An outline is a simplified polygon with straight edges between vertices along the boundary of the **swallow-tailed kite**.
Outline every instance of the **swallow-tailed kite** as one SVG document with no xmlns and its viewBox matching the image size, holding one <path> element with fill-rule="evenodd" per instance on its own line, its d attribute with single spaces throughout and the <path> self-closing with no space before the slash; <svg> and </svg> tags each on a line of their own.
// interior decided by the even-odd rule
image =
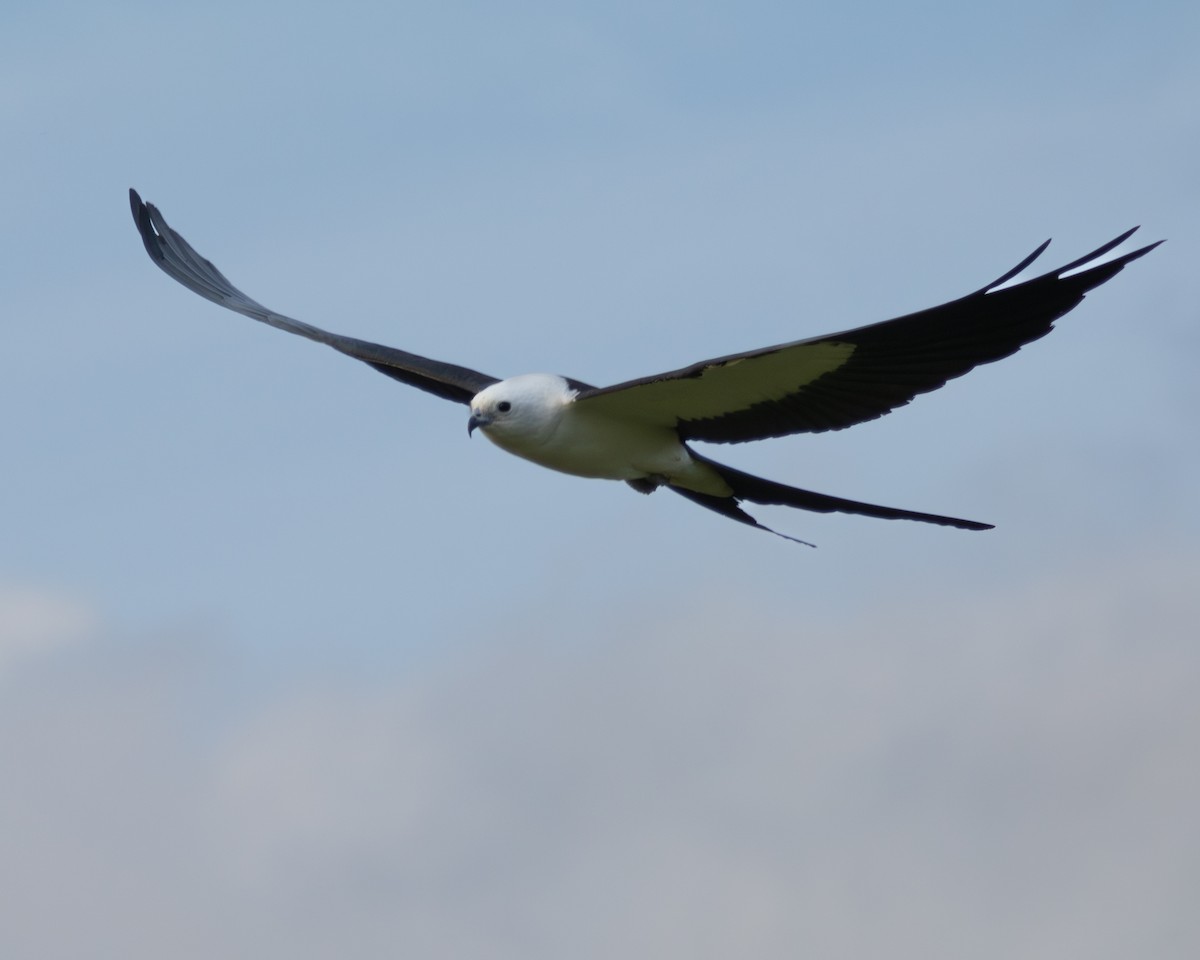
<svg viewBox="0 0 1200 960">
<path fill-rule="evenodd" d="M 159 210 L 130 189 L 131 210 L 149 256 L 169 276 L 205 298 L 251 318 L 332 347 L 397 380 L 469 407 L 468 433 L 478 428 L 500 448 L 553 470 L 586 477 L 623 480 L 641 494 L 663 487 L 734 520 L 772 532 L 740 508 L 742 502 L 926 522 L 973 530 L 990 529 L 990 524 L 864 503 L 790 487 L 730 468 L 694 451 L 688 441 L 733 443 L 805 432 L 837 430 L 880 417 L 982 364 L 1003 358 L 1050 331 L 1055 321 L 1080 303 L 1085 294 L 1158 245 L 1152 244 L 1102 263 L 1095 262 L 1130 237 L 1132 229 L 1063 268 L 1005 287 L 1046 249 L 1049 240 L 997 280 L 964 297 L 930 309 L 842 332 L 776 345 L 695 363 L 677 370 L 599 388 L 559 375 L 529 373 L 502 380 L 467 368 L 329 332 L 272 311 L 243 294 L 166 223 Z"/>
</svg>

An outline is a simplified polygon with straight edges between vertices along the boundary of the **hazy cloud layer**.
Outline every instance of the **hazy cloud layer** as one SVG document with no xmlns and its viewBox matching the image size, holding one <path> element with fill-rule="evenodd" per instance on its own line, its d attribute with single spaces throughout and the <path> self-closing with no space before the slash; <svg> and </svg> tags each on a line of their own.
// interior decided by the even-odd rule
<svg viewBox="0 0 1200 960">
<path fill-rule="evenodd" d="M 536 623 L 529 638 L 504 630 L 482 651 L 368 679 L 294 680 L 248 701 L 239 693 L 245 661 L 198 638 L 130 643 L 93 635 L 90 646 L 51 650 L 6 678 L 0 710 L 0 766 L 7 772 L 0 817 L 6 913 L 0 944 L 5 956 L 150 958 L 375 956 L 604 957 L 820 956 L 1186 958 L 1200 942 L 1194 909 L 1200 853 L 1197 682 L 1195 554 L 1150 552 L 1100 561 L 994 595 L 944 597 L 858 610 L 841 624 L 774 613 L 732 619 L 719 603 L 623 632 L 615 618 L 569 640 Z"/>
<path fill-rule="evenodd" d="M 62 593 L 19 584 L 0 583 L 0 677 L 24 659 L 41 657 L 61 647 L 75 643 L 95 632 L 97 617 L 88 605 Z"/>
</svg>

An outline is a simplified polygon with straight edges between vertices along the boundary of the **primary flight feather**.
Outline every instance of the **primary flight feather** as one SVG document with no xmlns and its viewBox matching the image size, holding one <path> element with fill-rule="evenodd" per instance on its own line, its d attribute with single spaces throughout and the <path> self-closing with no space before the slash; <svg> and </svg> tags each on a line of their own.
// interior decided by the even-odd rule
<svg viewBox="0 0 1200 960">
<path fill-rule="evenodd" d="M 773 533 L 741 508 L 742 502 L 920 521 L 974 530 L 990 529 L 988 524 L 849 500 L 795 488 L 738 471 L 698 454 L 687 440 L 733 443 L 799 433 L 842 429 L 881 416 L 981 364 L 1001 359 L 1050 331 L 1055 321 L 1080 303 L 1086 294 L 1159 244 L 1152 244 L 1103 262 L 1096 262 L 1131 236 L 1133 229 L 1066 266 L 1023 282 L 1004 287 L 1044 251 L 1048 241 L 1003 276 L 965 297 L 916 313 L 859 328 L 699 362 L 673 371 L 600 388 L 553 374 L 526 374 L 502 380 L 464 367 L 326 331 L 279 314 L 246 296 L 167 224 L 159 210 L 130 189 L 131 211 L 149 257 L 169 276 L 212 302 L 283 330 L 323 343 L 402 382 L 469 407 L 468 433 L 478 429 L 501 448 L 552 469 L 581 476 L 622 480 L 643 494 L 664 487 L 728 517 Z"/>
</svg>

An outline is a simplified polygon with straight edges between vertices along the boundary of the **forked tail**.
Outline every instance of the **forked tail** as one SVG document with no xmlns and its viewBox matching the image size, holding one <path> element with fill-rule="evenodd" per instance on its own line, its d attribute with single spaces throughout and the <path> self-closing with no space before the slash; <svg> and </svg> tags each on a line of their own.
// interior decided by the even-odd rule
<svg viewBox="0 0 1200 960">
<path fill-rule="evenodd" d="M 739 506 L 742 501 L 764 505 L 783 505 L 823 513 L 839 512 L 885 519 L 905 519 L 971 530 L 990 530 L 994 525 L 933 514 L 865 503 L 800 489 L 748 474 L 701 456 L 689 448 L 691 455 L 717 472 L 733 491 L 732 496 L 724 497 L 701 493 L 675 486 L 668 487 L 674 492 L 705 507 L 730 518 L 802 544 L 814 546 L 806 541 L 780 533 L 760 523 Z"/>
</svg>

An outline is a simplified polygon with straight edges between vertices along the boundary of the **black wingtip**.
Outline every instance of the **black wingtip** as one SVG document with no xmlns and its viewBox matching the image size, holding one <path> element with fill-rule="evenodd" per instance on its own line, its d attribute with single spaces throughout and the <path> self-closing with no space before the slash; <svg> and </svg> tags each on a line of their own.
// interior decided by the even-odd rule
<svg viewBox="0 0 1200 960">
<path fill-rule="evenodd" d="M 1125 255 L 1122 259 L 1124 263 L 1129 263 L 1147 254 L 1162 244 L 1166 242 L 1165 238 L 1147 245 L 1134 251 L 1129 254 Z"/>
<path fill-rule="evenodd" d="M 158 238 L 154 229 L 150 213 L 150 205 L 144 202 L 138 193 L 134 188 L 129 188 L 129 194 L 130 206 L 133 219 L 141 237 L 147 253 L 156 263 L 161 263 L 163 255 L 158 243 Z"/>
<path fill-rule="evenodd" d="M 1087 254 L 1058 269 L 1055 273 L 1060 276 L 1085 265 L 1095 261 L 1117 247 L 1131 237 L 1140 227 L 1134 226 L 1118 236 Z"/>
<path fill-rule="evenodd" d="M 1061 278 L 1072 272 L 1091 265 L 1129 239 L 1141 226 L 1134 226 L 1116 237 L 1085 255 L 1051 272 L 1046 277 Z M 977 293 L 988 293 L 1013 279 L 1033 263 L 1048 247 L 1051 240 L 1047 240 L 1013 268 L 991 283 L 980 289 Z M 1098 268 L 1113 266 L 1118 270 L 1123 266 L 1149 253 L 1164 241 L 1160 240 L 1119 257 L 1108 263 L 1098 265 Z"/>
<path fill-rule="evenodd" d="M 998 278 L 980 289 L 979 293 L 989 292 L 1017 276 L 1041 256 L 1051 243 L 1049 237 L 1030 254 L 1015 266 Z"/>
<path fill-rule="evenodd" d="M 134 222 L 138 225 L 140 233 L 141 232 L 142 222 L 146 215 L 145 205 L 135 188 L 129 188 L 129 197 L 130 207 Z"/>
</svg>

